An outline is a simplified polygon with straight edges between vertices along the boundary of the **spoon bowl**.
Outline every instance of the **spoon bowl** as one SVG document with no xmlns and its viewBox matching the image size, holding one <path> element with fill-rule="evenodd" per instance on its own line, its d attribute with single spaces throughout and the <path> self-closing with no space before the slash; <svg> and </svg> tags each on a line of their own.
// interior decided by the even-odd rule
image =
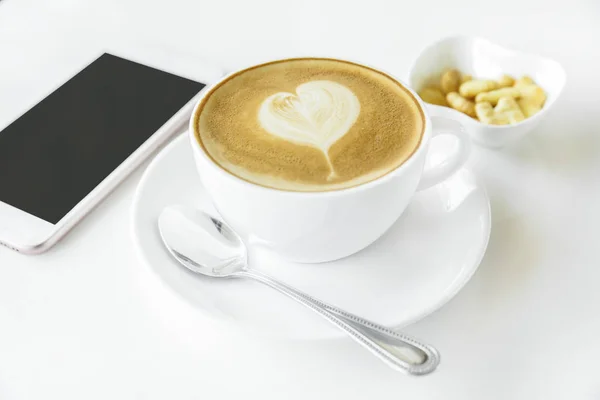
<svg viewBox="0 0 600 400">
<path fill-rule="evenodd" d="M 182 265 L 196 273 L 212 277 L 229 277 L 246 269 L 247 261 L 247 253 L 245 245 L 239 236 L 228 225 L 216 218 L 202 211 L 179 205 L 164 208 L 158 220 L 160 235 L 168 250 Z"/>
</svg>

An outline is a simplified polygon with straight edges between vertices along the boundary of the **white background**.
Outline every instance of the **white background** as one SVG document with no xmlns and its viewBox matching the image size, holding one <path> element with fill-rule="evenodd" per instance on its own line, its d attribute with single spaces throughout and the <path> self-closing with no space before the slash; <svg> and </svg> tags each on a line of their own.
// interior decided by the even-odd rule
<svg viewBox="0 0 600 400">
<path fill-rule="evenodd" d="M 412 378 L 395 373 L 347 340 L 314 343 L 265 340 L 222 328 L 166 291 L 146 285 L 146 267 L 137 259 L 130 232 L 130 203 L 140 174 L 139 170 L 50 253 L 35 257 L 21 255 L 0 247 L 0 399 L 228 399 L 232 398 L 317 399 L 413 398 L 418 399 L 600 399 L 600 138 L 597 126 L 600 115 L 600 3 L 596 1 L 409 1 L 296 1 L 268 0 L 152 1 L 0 0 L 0 128 L 7 124 L 106 47 L 117 46 L 160 54 L 175 54 L 168 62 L 204 57 L 229 69 L 267 58 L 312 54 L 344 57 L 363 61 L 406 77 L 412 59 L 429 43 L 449 34 L 477 34 L 509 47 L 540 53 L 558 60 L 567 69 L 567 87 L 552 114 L 526 140 L 499 152 L 476 148 L 470 163 L 492 197 L 493 225 L 490 247 L 478 272 L 464 290 L 443 309 L 406 330 L 439 347 L 443 357 L 439 370 L 432 377 Z"/>
</svg>

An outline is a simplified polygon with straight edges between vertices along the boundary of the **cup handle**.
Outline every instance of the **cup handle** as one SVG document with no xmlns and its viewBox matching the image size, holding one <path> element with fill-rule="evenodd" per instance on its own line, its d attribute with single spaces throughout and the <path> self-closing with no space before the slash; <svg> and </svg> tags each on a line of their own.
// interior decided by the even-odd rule
<svg viewBox="0 0 600 400">
<path fill-rule="evenodd" d="M 445 180 L 460 169 L 467 161 L 470 153 L 471 143 L 469 138 L 464 129 L 463 125 L 454 119 L 453 113 L 446 107 L 431 105 L 426 105 L 433 125 L 432 134 L 432 140 L 441 135 L 452 135 L 456 137 L 458 141 L 458 147 L 456 151 L 451 154 L 441 163 L 433 167 L 425 169 L 417 189 L 418 191 L 427 189 Z"/>
</svg>

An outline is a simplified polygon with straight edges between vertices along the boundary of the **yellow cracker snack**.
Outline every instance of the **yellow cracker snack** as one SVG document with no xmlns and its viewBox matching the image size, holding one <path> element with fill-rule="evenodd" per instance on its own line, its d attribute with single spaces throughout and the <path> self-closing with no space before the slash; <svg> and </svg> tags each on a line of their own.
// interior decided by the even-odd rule
<svg viewBox="0 0 600 400">
<path fill-rule="evenodd" d="M 541 87 L 531 84 L 533 85 L 528 85 L 517 88 L 520 89 L 521 97 L 528 98 L 532 102 L 540 106 L 544 104 L 546 99 L 546 95 L 544 91 Z"/>
<path fill-rule="evenodd" d="M 496 105 L 501 97 L 507 97 L 507 96 L 515 98 L 521 97 L 522 93 L 521 88 L 509 87 L 499 89 L 491 91 L 479 93 L 476 97 L 476 102 L 488 102 L 492 104 L 492 105 Z"/>
<path fill-rule="evenodd" d="M 445 94 L 458 91 L 458 89 L 461 83 L 461 75 L 459 71 L 455 69 L 450 69 L 445 72 L 441 77 L 440 81 L 440 85 L 442 90 Z"/>
<path fill-rule="evenodd" d="M 483 102 L 477 103 L 475 107 L 477 116 L 481 122 L 486 124 L 499 125 L 515 124 L 525 119 L 525 117 L 514 98 L 509 96 L 499 98 L 497 106 L 493 108 L 490 102 Z"/>
<path fill-rule="evenodd" d="M 472 80 L 461 84 L 459 90 L 460 95 L 466 98 L 473 98 L 478 94 L 482 92 L 487 92 L 498 88 L 498 82 L 491 80 Z"/>
<path fill-rule="evenodd" d="M 522 98 L 518 100 L 517 101 L 517 102 L 525 117 L 528 118 L 532 116 L 541 110 L 541 106 L 531 102 L 526 98 Z"/>
<path fill-rule="evenodd" d="M 504 74 L 498 81 L 498 84 L 500 88 L 508 87 L 513 86 L 515 82 L 514 78 L 509 75 Z"/>
<path fill-rule="evenodd" d="M 546 94 L 542 88 L 533 84 L 523 86 L 518 88 L 521 92 L 521 97 L 518 101 L 518 104 L 527 119 L 540 111 L 544 104 L 546 100 Z"/>
<path fill-rule="evenodd" d="M 517 123 L 534 115 L 542 109 L 546 100 L 546 94 L 542 88 L 536 84 L 530 76 L 525 75 L 517 79 L 505 73 L 496 80 L 482 79 L 474 79 L 471 75 L 463 74 L 457 69 L 448 69 L 441 75 L 439 87 L 429 87 L 418 92 L 425 102 L 442 106 L 449 106 L 486 124 L 504 125 Z"/>
<path fill-rule="evenodd" d="M 495 115 L 501 114 L 505 116 L 511 124 L 518 123 L 526 118 L 513 97 L 501 97 L 498 102 L 494 110 Z"/>
<path fill-rule="evenodd" d="M 446 99 L 449 105 L 453 108 L 470 116 L 474 118 L 476 117 L 475 108 L 475 103 L 463 97 L 459 94 L 455 92 L 451 92 L 446 95 Z"/>
<path fill-rule="evenodd" d="M 418 93 L 421 98 L 426 102 L 432 104 L 443 106 L 447 106 L 448 105 L 446 101 L 445 97 L 441 90 L 437 88 L 432 87 L 428 87 L 423 89 Z"/>
<path fill-rule="evenodd" d="M 504 115 L 496 115 L 493 106 L 488 102 L 480 102 L 475 105 L 475 109 L 477 117 L 482 123 L 490 125 L 505 125 L 509 124 L 508 118 Z"/>
<path fill-rule="evenodd" d="M 515 81 L 514 86 L 515 87 L 520 87 L 535 84 L 535 83 L 532 78 L 526 75 L 522 77 Z"/>
</svg>

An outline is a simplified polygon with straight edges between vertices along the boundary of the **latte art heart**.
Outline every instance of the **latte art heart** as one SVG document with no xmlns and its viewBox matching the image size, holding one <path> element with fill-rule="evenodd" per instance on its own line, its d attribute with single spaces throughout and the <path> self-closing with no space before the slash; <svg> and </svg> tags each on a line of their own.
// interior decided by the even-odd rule
<svg viewBox="0 0 600 400">
<path fill-rule="evenodd" d="M 328 154 L 329 148 L 349 131 L 356 121 L 360 113 L 360 102 L 354 93 L 344 85 L 328 80 L 320 80 L 301 84 L 296 89 L 296 94 L 281 92 L 272 95 L 265 99 L 260 108 L 258 118 L 261 125 L 269 133 L 291 142 L 318 147 L 324 154 L 331 169 L 332 177 L 335 173 Z"/>
</svg>

